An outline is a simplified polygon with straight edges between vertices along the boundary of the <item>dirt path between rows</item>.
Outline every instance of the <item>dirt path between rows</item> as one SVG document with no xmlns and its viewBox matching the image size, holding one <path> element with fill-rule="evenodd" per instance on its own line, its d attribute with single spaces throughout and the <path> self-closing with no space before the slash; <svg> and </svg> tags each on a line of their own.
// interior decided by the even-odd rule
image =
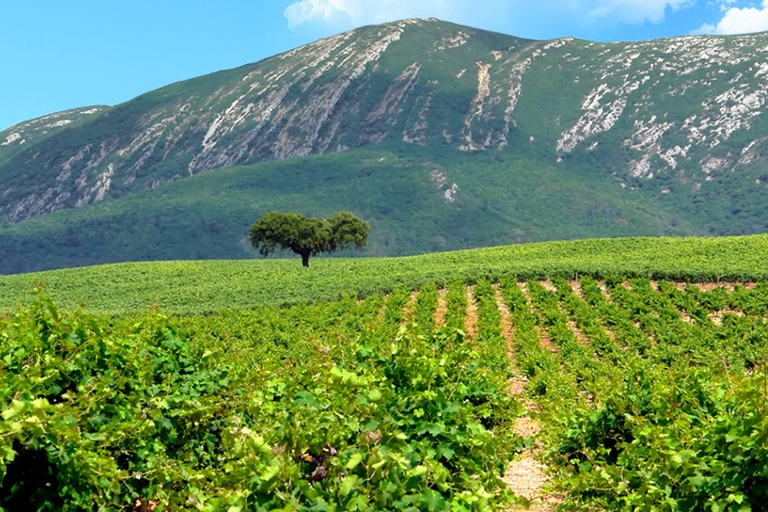
<svg viewBox="0 0 768 512">
<path fill-rule="evenodd" d="M 446 297 L 448 290 L 445 288 L 441 288 L 438 293 L 438 303 L 433 315 L 435 327 L 437 328 L 442 327 L 445 323 L 445 317 L 447 313 L 447 304 Z"/>
<path fill-rule="evenodd" d="M 477 323 L 478 315 L 477 306 L 474 299 L 474 286 L 467 286 L 466 291 L 467 307 L 465 319 L 465 328 L 467 341 L 472 341 L 476 339 L 477 335 Z"/>
<path fill-rule="evenodd" d="M 503 479 L 508 488 L 518 496 L 526 498 L 532 505 L 527 510 L 538 512 L 548 512 L 555 511 L 557 506 L 561 501 L 557 496 L 545 494 L 543 489 L 549 478 L 546 473 L 546 468 L 537 458 L 543 446 L 537 440 L 532 446 L 517 456 L 509 465 Z M 531 417 L 531 413 L 535 411 L 535 404 L 524 397 L 525 378 L 516 374 L 509 381 L 509 393 L 523 403 L 526 413 L 515 420 L 514 429 L 515 433 L 524 438 L 536 437 L 540 432 L 541 428 L 537 421 Z M 511 314 L 503 298 L 501 291 L 496 286 L 496 302 L 501 318 L 502 333 L 507 343 L 509 357 L 514 362 L 514 338 L 515 332 L 511 320 Z M 519 507 L 513 507 L 511 511 L 527 509 Z"/>
<path fill-rule="evenodd" d="M 411 323 L 414 321 L 416 306 L 418 298 L 419 292 L 418 290 L 414 290 L 410 295 L 407 303 L 403 311 L 403 318 L 400 324 L 401 328 L 402 327 Z"/>
<path fill-rule="evenodd" d="M 511 313 L 505 302 L 501 291 L 497 283 L 494 287 L 497 307 L 500 313 L 501 333 L 507 343 L 509 359 L 513 361 L 515 357 L 514 350 L 514 328 L 511 319 Z"/>
</svg>

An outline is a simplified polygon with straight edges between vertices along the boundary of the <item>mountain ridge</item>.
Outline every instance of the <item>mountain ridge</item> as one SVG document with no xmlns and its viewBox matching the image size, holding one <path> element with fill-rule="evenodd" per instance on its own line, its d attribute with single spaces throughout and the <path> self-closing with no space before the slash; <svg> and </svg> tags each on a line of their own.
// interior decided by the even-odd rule
<svg viewBox="0 0 768 512">
<path fill-rule="evenodd" d="M 412 166 L 443 162 L 408 178 L 410 186 L 421 190 L 435 230 L 429 242 L 409 240 L 406 235 L 396 235 L 399 254 L 422 252 L 432 247 L 461 248 L 462 241 L 447 236 L 448 225 L 441 219 L 470 204 L 479 217 L 496 211 L 500 220 L 487 222 L 508 234 L 523 230 L 519 242 L 551 238 L 561 227 L 526 231 L 520 204 L 505 200 L 522 182 L 531 192 L 526 208 L 540 211 L 534 200 L 546 200 L 547 182 L 533 188 L 534 179 L 558 176 L 575 187 L 588 182 L 605 203 L 625 206 L 607 209 L 606 230 L 584 232 L 577 218 L 551 217 L 572 227 L 570 232 L 591 236 L 633 234 L 738 234 L 762 231 L 768 227 L 768 211 L 762 206 L 768 182 L 764 159 L 768 137 L 768 123 L 763 115 L 768 101 L 768 34 L 741 36 L 692 36 L 623 43 L 599 43 L 568 38 L 537 42 L 430 19 L 402 21 L 364 27 L 315 42 L 251 64 L 171 84 L 114 107 L 82 108 L 22 123 L 0 133 L 0 229 L 0 251 L 19 236 L 39 241 L 30 222 L 60 210 L 68 212 L 55 218 L 84 219 L 88 214 L 73 213 L 107 201 L 123 201 L 195 175 L 238 166 L 269 174 L 271 162 L 299 160 L 337 153 L 355 155 L 340 160 L 345 166 L 362 167 L 371 150 L 396 155 Z M 395 221 L 387 216 L 401 205 L 377 188 L 361 190 L 375 206 L 367 210 L 381 226 Z M 349 208 L 322 196 L 323 176 L 317 175 L 317 195 L 306 195 L 302 203 L 325 214 L 334 207 Z M 259 192 L 271 208 L 290 204 L 290 189 L 275 185 Z M 500 244 L 510 239 L 487 233 L 470 243 Z M 555 186 L 554 207 L 570 194 Z M 215 223 L 242 226 L 222 213 Z M 627 230 L 614 227 L 629 217 L 636 223 Z M 264 211 L 262 205 L 253 204 L 253 217 Z M 474 174 L 460 171 L 458 164 L 475 170 Z M 248 257 L 240 248 L 229 254 Z M 436 239 L 454 240 L 443 247 Z M 438 192 L 439 204 L 428 198 Z"/>
</svg>

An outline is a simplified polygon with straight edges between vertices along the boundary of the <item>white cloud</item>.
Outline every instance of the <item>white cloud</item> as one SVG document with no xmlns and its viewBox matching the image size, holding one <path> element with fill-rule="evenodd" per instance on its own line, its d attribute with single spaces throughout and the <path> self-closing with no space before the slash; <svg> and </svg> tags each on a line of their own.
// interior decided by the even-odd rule
<svg viewBox="0 0 768 512">
<path fill-rule="evenodd" d="M 698 28 L 690 32 L 691 35 L 710 35 L 715 33 L 716 27 L 715 25 L 706 23 Z"/>
<path fill-rule="evenodd" d="M 725 11 L 725 15 L 716 25 L 708 24 L 703 25 L 693 32 L 696 34 L 717 34 L 721 35 L 750 33 L 764 31 L 768 30 L 768 0 L 763 0 L 761 7 L 730 8 Z"/>
<path fill-rule="evenodd" d="M 694 4 L 697 0 L 539 0 L 535 2 L 528 0 L 299 0 L 290 5 L 284 13 L 291 31 L 305 24 L 333 25 L 344 17 L 350 26 L 380 23 L 407 18 L 423 18 L 434 17 L 476 27 L 498 28 L 505 27 L 524 27 L 534 20 L 542 25 L 569 27 L 600 24 L 613 25 L 623 23 L 659 23 L 663 20 L 668 10 L 679 10 Z M 726 3 L 733 0 L 715 0 Z"/>
<path fill-rule="evenodd" d="M 343 2 L 337 2 L 334 0 L 302 0 L 287 7 L 284 14 L 288 21 L 288 26 L 290 30 L 294 30 L 298 26 L 311 22 L 336 22 L 339 18 L 343 17 L 347 14 L 344 9 Z"/>
<path fill-rule="evenodd" d="M 332 22 L 343 16 L 347 17 L 353 26 L 381 23 L 406 18 L 420 18 L 435 17 L 448 19 L 466 11 L 477 9 L 478 1 L 464 0 L 453 1 L 445 0 L 302 0 L 294 3 L 287 8 L 284 13 L 291 31 L 304 23 L 315 22 Z M 488 8 L 492 8 L 499 1 L 482 0 L 478 2 Z"/>
</svg>

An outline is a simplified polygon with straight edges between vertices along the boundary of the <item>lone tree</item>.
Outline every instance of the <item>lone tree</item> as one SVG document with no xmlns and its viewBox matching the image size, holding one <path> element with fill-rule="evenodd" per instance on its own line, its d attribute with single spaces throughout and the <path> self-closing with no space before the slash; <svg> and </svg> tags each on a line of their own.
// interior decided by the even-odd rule
<svg viewBox="0 0 768 512">
<path fill-rule="evenodd" d="M 258 249 L 262 255 L 267 256 L 277 248 L 290 250 L 302 256 L 303 267 L 309 267 L 309 257 L 322 252 L 332 252 L 342 249 L 355 247 L 362 248 L 366 244 L 371 228 L 368 223 L 358 218 L 350 212 L 339 212 L 329 219 L 317 218 L 309 218 L 297 213 L 281 213 L 273 211 L 261 217 L 250 229 L 249 236 L 253 246 Z"/>
</svg>

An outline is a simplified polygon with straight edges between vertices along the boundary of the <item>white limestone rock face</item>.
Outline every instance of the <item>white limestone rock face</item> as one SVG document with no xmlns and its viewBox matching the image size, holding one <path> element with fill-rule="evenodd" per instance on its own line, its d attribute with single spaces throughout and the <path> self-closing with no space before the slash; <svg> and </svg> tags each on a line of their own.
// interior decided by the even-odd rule
<svg viewBox="0 0 768 512">
<path fill-rule="evenodd" d="M 129 118 L 114 132 L 94 130 L 93 138 L 78 144 L 62 144 L 63 154 L 52 157 L 33 150 L 38 141 L 76 128 L 89 118 L 102 119 L 113 113 L 100 106 L 53 114 L 0 132 L 0 164 L 17 155 L 21 164 L 48 177 L 33 185 L 0 180 L 0 214 L 16 221 L 60 208 L 92 204 L 126 189 L 146 189 L 216 168 L 353 150 L 382 143 L 437 147 L 446 151 L 484 152 L 525 150 L 569 170 L 579 155 L 592 159 L 615 155 L 617 180 L 632 189 L 631 179 L 651 180 L 663 175 L 705 186 L 720 174 L 759 165 L 768 136 L 768 34 L 729 37 L 684 37 L 632 43 L 600 44 L 566 38 L 549 41 L 527 41 L 493 35 L 431 20 L 407 20 L 336 35 L 237 70 L 224 71 L 218 78 L 207 77 L 180 95 L 178 85 L 152 93 L 148 102 Z M 447 202 L 455 202 L 460 188 L 447 179 L 435 185 Z M 428 38 L 413 31 L 434 30 Z M 560 88 L 547 89 L 549 79 Z"/>
<path fill-rule="evenodd" d="M 575 123 L 564 130 L 557 142 L 557 152 L 564 155 L 582 147 L 590 150 L 601 135 L 620 125 L 633 127 L 632 132 L 623 136 L 625 145 L 633 156 L 626 170 L 629 177 L 647 177 L 681 169 L 698 169 L 705 173 L 731 165 L 747 165 L 755 160 L 754 146 L 744 147 L 740 157 L 728 162 L 706 163 L 708 153 L 737 134 L 750 131 L 766 109 L 768 101 L 768 73 L 766 36 L 760 34 L 736 37 L 685 37 L 625 44 L 608 45 L 595 59 L 580 62 L 580 76 L 596 76 L 599 81 L 585 96 L 580 107 L 582 113 Z M 703 102 L 690 102 L 690 97 L 704 97 Z M 628 123 L 621 120 L 629 116 Z"/>
</svg>

